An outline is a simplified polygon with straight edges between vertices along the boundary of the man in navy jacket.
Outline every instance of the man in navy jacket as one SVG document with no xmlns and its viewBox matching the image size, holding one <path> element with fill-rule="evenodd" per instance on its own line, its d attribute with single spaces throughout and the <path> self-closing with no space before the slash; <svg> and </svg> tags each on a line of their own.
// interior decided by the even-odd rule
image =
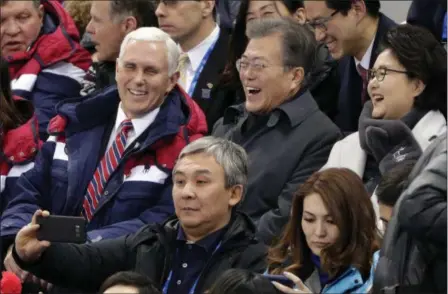
<svg viewBox="0 0 448 294">
<path fill-rule="evenodd" d="M 340 86 L 337 111 L 335 122 L 344 133 L 356 132 L 358 128 L 358 119 L 364 103 L 370 99 L 367 93 L 367 72 L 374 64 L 378 55 L 379 43 L 381 39 L 391 27 L 397 24 L 380 12 L 380 0 L 357 0 L 353 1 L 347 0 L 326 0 L 324 1 L 305 1 L 305 7 L 309 24 L 314 28 L 317 41 L 325 43 L 334 59 L 339 60 L 339 66 Z"/>
<path fill-rule="evenodd" d="M 202 136 L 207 131 L 205 117 L 199 108 L 177 85 L 178 74 L 177 69 L 179 53 L 177 46 L 167 34 L 156 28 L 141 28 L 125 36 L 117 63 L 117 84 L 86 98 L 65 101 L 57 106 L 58 116 L 50 122 L 50 137 L 43 147 L 36 161 L 35 167 L 20 178 L 17 183 L 16 196 L 9 204 L 1 219 L 1 235 L 4 248 L 10 245 L 16 233 L 31 220 L 34 211 L 40 208 L 48 210 L 56 215 L 79 216 L 83 214 L 88 220 L 87 230 L 89 242 L 115 238 L 136 231 L 146 224 L 160 223 L 174 212 L 171 194 L 172 185 L 171 172 L 176 158 L 183 147 L 190 141 Z M 132 129 L 127 133 L 122 154 L 117 153 L 115 142 L 121 133 L 120 124 L 125 120 L 132 123 Z M 98 174 L 98 169 L 106 163 L 109 172 Z M 104 162 L 104 158 L 108 158 L 112 149 L 116 159 Z M 91 185 L 98 193 L 94 196 L 90 195 Z M 8 255 L 5 262 L 6 266 L 11 262 Z M 103 189 L 98 188 L 98 179 L 98 175 Z"/>
</svg>

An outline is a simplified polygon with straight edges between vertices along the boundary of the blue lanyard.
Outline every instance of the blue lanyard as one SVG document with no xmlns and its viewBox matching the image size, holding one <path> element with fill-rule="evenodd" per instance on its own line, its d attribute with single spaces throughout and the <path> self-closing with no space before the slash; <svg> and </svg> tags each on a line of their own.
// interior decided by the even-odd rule
<svg viewBox="0 0 448 294">
<path fill-rule="evenodd" d="M 168 275 L 167 279 L 164 284 L 162 292 L 163 294 L 167 294 L 168 292 L 169 285 L 171 281 L 173 273 L 173 270 L 171 270 Z M 197 284 L 202 273 L 202 270 L 198 277 L 195 281 L 189 292 L 189 294 L 194 294 Z M 211 256 L 213 256 L 218 251 L 221 246 L 221 241 L 216 247 Z M 176 257 L 178 254 L 178 249 L 176 252 Z"/>
<path fill-rule="evenodd" d="M 218 39 L 219 39 L 219 34 L 217 39 L 216 37 L 216 39 L 209 48 L 206 53 L 202 59 L 200 64 L 196 71 L 193 79 L 190 85 L 188 92 L 189 96 L 193 98 L 193 94 L 198 80 L 199 76 L 204 68 L 207 61 L 216 44 Z"/>
</svg>

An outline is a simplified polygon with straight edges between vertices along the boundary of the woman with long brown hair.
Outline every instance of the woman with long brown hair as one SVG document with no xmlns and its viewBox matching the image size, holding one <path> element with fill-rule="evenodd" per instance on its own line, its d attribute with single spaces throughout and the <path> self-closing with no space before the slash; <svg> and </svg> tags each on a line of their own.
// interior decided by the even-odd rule
<svg viewBox="0 0 448 294">
<path fill-rule="evenodd" d="M 297 283 L 295 289 L 276 284 L 277 288 L 286 293 L 366 293 L 372 285 L 373 273 L 378 258 L 379 240 L 376 227 L 376 219 L 370 198 L 360 178 L 353 172 L 347 169 L 334 168 L 317 172 L 313 175 L 301 186 L 292 203 L 292 213 L 283 235 L 276 246 L 270 249 L 268 257 L 268 274 L 283 274 Z"/>
<path fill-rule="evenodd" d="M 34 164 L 33 162 L 36 154 L 41 144 L 38 135 L 38 126 L 37 121 L 34 115 L 34 110 L 31 102 L 21 99 L 14 99 L 10 87 L 10 80 L 7 62 L 1 58 L 0 65 L 0 161 L 0 216 L 13 196 L 12 191 L 16 180 L 20 174 L 32 168 Z"/>
</svg>

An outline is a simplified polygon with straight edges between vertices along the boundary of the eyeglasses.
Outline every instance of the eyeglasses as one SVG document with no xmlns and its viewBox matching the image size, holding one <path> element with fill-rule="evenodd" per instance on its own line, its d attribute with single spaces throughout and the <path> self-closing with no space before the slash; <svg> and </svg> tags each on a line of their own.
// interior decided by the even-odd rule
<svg viewBox="0 0 448 294">
<path fill-rule="evenodd" d="M 376 69 L 370 69 L 368 72 L 368 79 L 369 81 L 373 79 L 373 77 L 375 77 L 377 81 L 383 81 L 386 75 L 390 72 L 406 74 L 408 74 L 408 72 L 407 71 L 403 71 L 391 69 L 383 67 Z"/>
<path fill-rule="evenodd" d="M 330 16 L 313 21 L 306 21 L 306 23 L 305 24 L 309 26 L 313 31 L 317 29 L 321 30 L 322 31 L 326 31 L 327 29 L 327 24 L 339 11 L 340 10 L 335 10 Z"/>
<path fill-rule="evenodd" d="M 275 65 L 269 65 L 259 60 L 251 61 L 240 59 L 236 61 L 236 68 L 239 73 L 241 73 L 241 71 L 245 71 L 251 68 L 254 73 L 260 73 L 266 69 L 267 68 L 277 66 Z M 287 68 L 287 66 L 281 65 L 277 65 L 284 68 Z"/>
</svg>

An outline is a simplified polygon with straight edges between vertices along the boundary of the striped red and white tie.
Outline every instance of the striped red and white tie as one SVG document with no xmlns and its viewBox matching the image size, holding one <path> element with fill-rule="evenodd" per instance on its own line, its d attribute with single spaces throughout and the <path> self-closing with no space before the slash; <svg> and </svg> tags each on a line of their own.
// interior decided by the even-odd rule
<svg viewBox="0 0 448 294">
<path fill-rule="evenodd" d="M 120 124 L 119 131 L 112 145 L 105 154 L 95 172 L 93 178 L 89 184 L 87 190 L 83 204 L 83 216 L 89 221 L 91 220 L 95 210 L 98 206 L 101 195 L 103 194 L 104 188 L 110 176 L 118 166 L 125 150 L 128 133 L 133 127 L 131 120 L 127 119 Z"/>
</svg>

